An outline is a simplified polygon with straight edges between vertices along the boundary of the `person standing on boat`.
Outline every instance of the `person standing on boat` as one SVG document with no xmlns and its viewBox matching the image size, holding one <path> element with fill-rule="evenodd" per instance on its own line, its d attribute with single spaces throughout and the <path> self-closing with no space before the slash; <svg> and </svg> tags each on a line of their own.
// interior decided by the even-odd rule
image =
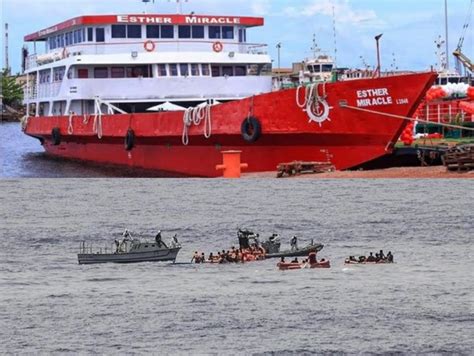
<svg viewBox="0 0 474 356">
<path fill-rule="evenodd" d="M 171 244 L 172 248 L 176 248 L 180 247 L 180 244 L 178 240 L 177 235 L 174 235 L 172 239 L 172 240 Z"/>
<path fill-rule="evenodd" d="M 161 247 L 162 245 L 162 240 L 161 231 L 162 230 L 158 231 L 158 233 L 155 238 L 156 244 L 157 242 L 158 247 Z"/>
<path fill-rule="evenodd" d="M 298 249 L 298 241 L 297 236 L 294 236 L 291 240 L 290 242 L 291 246 L 291 250 L 293 251 L 297 251 Z"/>
</svg>

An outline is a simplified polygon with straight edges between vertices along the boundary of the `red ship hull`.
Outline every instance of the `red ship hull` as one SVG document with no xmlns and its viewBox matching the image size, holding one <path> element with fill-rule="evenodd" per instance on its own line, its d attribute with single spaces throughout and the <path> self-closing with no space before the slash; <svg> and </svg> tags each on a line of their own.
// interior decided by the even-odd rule
<svg viewBox="0 0 474 356">
<path fill-rule="evenodd" d="M 285 90 L 214 106 L 211 111 L 212 135 L 208 140 L 204 136 L 204 125 L 189 128 L 189 145 L 182 144 L 183 122 L 183 112 L 178 112 L 114 115 L 102 115 L 103 136 L 100 140 L 93 127 L 92 117 L 85 125 L 82 116 L 72 118 L 72 134 L 68 133 L 69 117 L 30 117 L 25 130 L 28 135 L 41 139 L 46 151 L 55 156 L 109 164 L 116 164 L 175 173 L 188 176 L 215 177 L 222 175 L 215 167 L 222 162 L 222 150 L 242 150 L 242 161 L 248 164 L 248 172 L 275 171 L 278 164 L 293 161 L 330 161 L 340 170 L 348 169 L 384 155 L 391 151 L 408 122 L 404 120 L 384 116 L 379 113 L 385 113 L 411 117 L 436 78 L 434 72 L 402 76 L 326 84 L 327 101 L 331 108 L 328 120 L 321 125 L 309 121 L 307 114 L 296 105 L 296 90 Z M 243 122 L 250 114 L 261 122 L 262 134 L 256 142 L 250 143 L 244 140 L 240 130 Z M 134 147 L 130 152 L 124 149 L 124 139 L 130 129 L 134 131 L 135 137 Z M 61 135 L 61 143 L 55 146 L 52 141 L 52 128 L 59 128 Z M 345 107 L 361 107 L 375 112 L 363 112 Z"/>
</svg>

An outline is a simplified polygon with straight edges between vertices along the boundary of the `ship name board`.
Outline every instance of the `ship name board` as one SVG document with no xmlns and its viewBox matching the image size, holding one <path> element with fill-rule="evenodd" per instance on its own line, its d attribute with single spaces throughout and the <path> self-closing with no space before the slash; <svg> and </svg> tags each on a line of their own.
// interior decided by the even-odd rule
<svg viewBox="0 0 474 356">
<path fill-rule="evenodd" d="M 38 35 L 39 37 L 47 35 L 55 32 L 58 31 L 58 27 L 56 26 L 49 28 L 38 32 Z"/>
<path fill-rule="evenodd" d="M 393 99 L 390 94 L 388 88 L 378 88 L 380 89 L 375 89 L 361 90 L 357 91 L 357 107 L 368 107 L 374 106 L 393 105 Z"/>
<path fill-rule="evenodd" d="M 179 20 L 175 17 L 149 16 L 138 16 L 121 15 L 117 16 L 117 23 L 128 23 L 151 24 L 173 24 L 177 23 L 190 24 L 211 24 L 229 24 L 231 25 L 240 24 L 240 18 L 218 17 L 203 17 L 189 16 L 179 17 Z"/>
</svg>

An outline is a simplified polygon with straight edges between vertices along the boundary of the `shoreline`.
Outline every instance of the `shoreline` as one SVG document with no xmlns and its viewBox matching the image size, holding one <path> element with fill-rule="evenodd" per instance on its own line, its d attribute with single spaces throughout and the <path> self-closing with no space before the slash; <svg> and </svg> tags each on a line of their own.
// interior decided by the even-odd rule
<svg viewBox="0 0 474 356">
<path fill-rule="evenodd" d="M 244 173 L 242 176 L 243 179 L 254 179 L 271 178 L 284 180 L 293 179 L 301 180 L 342 179 L 474 179 L 474 171 L 460 173 L 456 172 L 448 172 L 445 166 L 436 166 L 434 167 L 404 167 L 365 171 L 338 171 L 329 173 L 315 174 L 305 174 L 298 176 L 279 178 L 276 177 L 276 172 L 250 173 Z"/>
</svg>

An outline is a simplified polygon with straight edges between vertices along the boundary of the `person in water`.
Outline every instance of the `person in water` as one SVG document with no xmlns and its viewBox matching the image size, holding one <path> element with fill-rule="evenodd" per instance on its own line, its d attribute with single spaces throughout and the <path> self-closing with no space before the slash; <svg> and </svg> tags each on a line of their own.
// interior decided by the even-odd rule
<svg viewBox="0 0 474 356">
<path fill-rule="evenodd" d="M 394 261 L 394 257 L 391 252 L 390 250 L 387 255 L 387 260 L 389 263 L 393 263 Z"/>
<path fill-rule="evenodd" d="M 193 262 L 197 264 L 200 264 L 201 262 L 201 257 L 198 252 L 199 251 L 195 251 L 195 252 L 191 261 L 192 264 Z"/>
<path fill-rule="evenodd" d="M 376 258 L 373 256 L 373 252 L 370 252 L 370 254 L 368 258 L 367 257 L 367 262 L 376 262 Z"/>
</svg>

